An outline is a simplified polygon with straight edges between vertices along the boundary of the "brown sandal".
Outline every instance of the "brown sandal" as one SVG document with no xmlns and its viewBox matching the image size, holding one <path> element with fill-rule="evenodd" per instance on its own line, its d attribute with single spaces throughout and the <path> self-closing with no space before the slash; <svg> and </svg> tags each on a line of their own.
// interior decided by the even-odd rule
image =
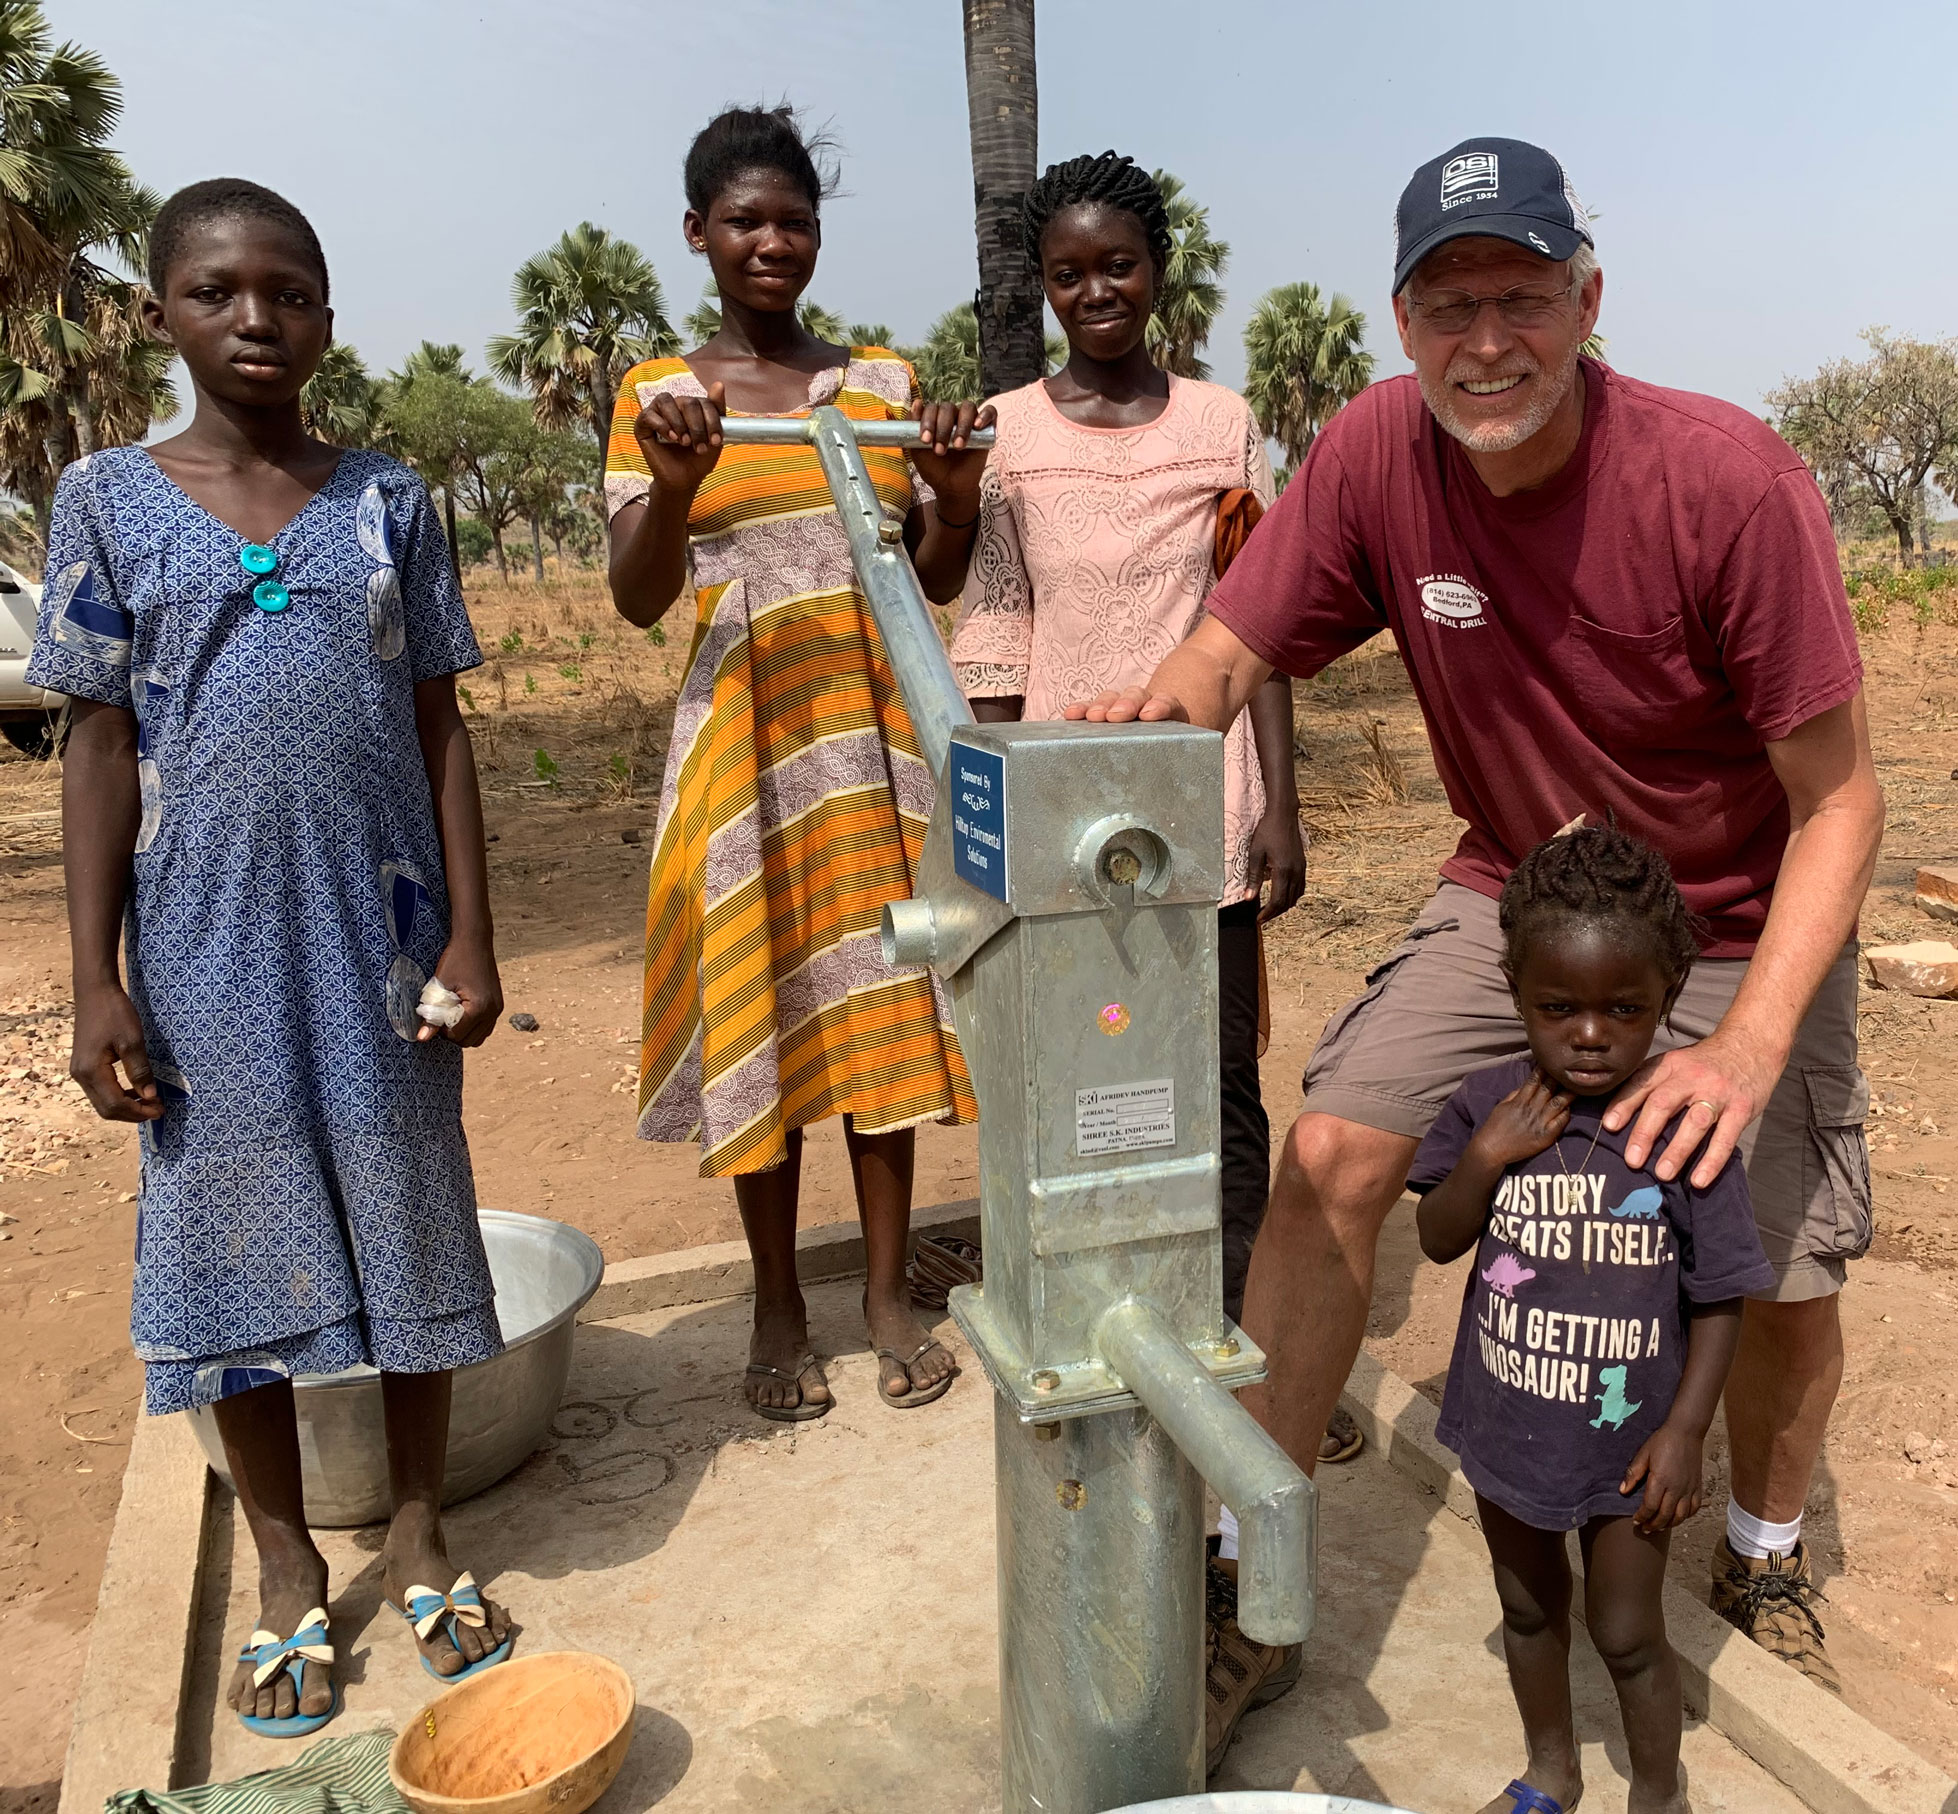
<svg viewBox="0 0 1958 1814">
<path fill-rule="evenodd" d="M 820 1365 L 812 1350 L 800 1357 L 789 1372 L 761 1363 L 748 1362 L 745 1374 L 782 1380 L 795 1385 L 802 1399 L 794 1406 L 765 1406 L 751 1398 L 748 1402 L 751 1409 L 766 1420 L 793 1423 L 816 1420 L 827 1415 L 836 1402 L 834 1396 L 819 1404 L 811 1403 L 803 1392 L 801 1383 L 803 1375 Z"/>
<path fill-rule="evenodd" d="M 1317 1460 L 1320 1465 L 1341 1464 L 1354 1459 L 1364 1447 L 1364 1437 L 1354 1419 L 1342 1408 L 1335 1408 L 1329 1419 L 1319 1447 Z"/>
<path fill-rule="evenodd" d="M 924 1388 L 911 1387 L 903 1397 L 894 1397 L 887 1393 L 880 1375 L 879 1397 L 890 1408 L 900 1410 L 919 1408 L 943 1397 L 960 1373 L 956 1361 L 945 1377 Z M 911 1366 L 933 1347 L 944 1348 L 936 1338 L 928 1338 L 907 1358 L 890 1348 L 878 1348 L 873 1351 L 881 1361 L 888 1361 L 902 1372 L 908 1381 Z"/>
<path fill-rule="evenodd" d="M 942 1312 L 947 1307 L 949 1292 L 956 1286 L 982 1282 L 981 1248 L 956 1236 L 938 1237 L 920 1236 L 907 1272 L 911 1300 L 919 1307 Z"/>
</svg>

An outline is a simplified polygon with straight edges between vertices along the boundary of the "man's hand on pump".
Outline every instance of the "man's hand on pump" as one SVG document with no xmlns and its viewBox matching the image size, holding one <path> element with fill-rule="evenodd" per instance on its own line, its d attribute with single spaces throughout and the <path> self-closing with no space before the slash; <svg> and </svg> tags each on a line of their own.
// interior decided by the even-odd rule
<svg viewBox="0 0 1958 1814">
<path fill-rule="evenodd" d="M 1067 706 L 1064 715 L 1068 720 L 1101 723 L 1154 722 L 1194 722 L 1190 713 L 1178 697 L 1141 686 L 1107 690 L 1090 700 L 1076 702 Z"/>
</svg>

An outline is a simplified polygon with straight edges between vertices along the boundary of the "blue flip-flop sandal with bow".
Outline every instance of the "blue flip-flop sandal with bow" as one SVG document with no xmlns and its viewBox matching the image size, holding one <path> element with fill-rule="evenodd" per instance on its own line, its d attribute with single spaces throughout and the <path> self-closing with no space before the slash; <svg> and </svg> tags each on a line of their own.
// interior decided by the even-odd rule
<svg viewBox="0 0 1958 1814">
<path fill-rule="evenodd" d="M 405 1607 L 392 1607 L 412 1625 L 417 1639 L 425 1643 L 445 1620 L 447 1641 L 461 1654 L 456 1638 L 458 1624 L 481 1630 L 488 1626 L 488 1614 L 471 1573 L 464 1571 L 446 1594 L 418 1583 L 407 1588 Z M 514 1634 L 483 1657 L 453 1674 L 441 1671 L 424 1651 L 419 1654 L 423 1670 L 448 1686 L 461 1682 L 507 1660 L 514 1646 Z"/>
<path fill-rule="evenodd" d="M 303 1693 L 305 1664 L 311 1663 L 330 1670 L 336 1654 L 328 1640 L 328 1614 L 322 1606 L 307 1612 L 295 1633 L 287 1639 L 265 1628 L 255 1630 L 238 1660 L 253 1665 L 253 1688 L 263 1688 L 284 1672 L 292 1674 L 295 1697 Z M 340 1684 L 334 1680 L 331 1704 L 321 1714 L 296 1714 L 284 1718 L 263 1717 L 240 1710 L 238 1716 L 244 1727 L 258 1735 L 281 1739 L 301 1738 L 321 1729 L 341 1711 Z"/>
</svg>

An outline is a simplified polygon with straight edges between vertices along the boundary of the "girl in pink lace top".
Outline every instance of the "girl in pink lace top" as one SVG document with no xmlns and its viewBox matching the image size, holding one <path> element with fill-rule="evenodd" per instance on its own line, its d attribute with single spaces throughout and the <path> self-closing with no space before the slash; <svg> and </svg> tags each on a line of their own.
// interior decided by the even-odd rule
<svg viewBox="0 0 1958 1814">
<path fill-rule="evenodd" d="M 1150 358 L 1144 339 L 1170 240 L 1161 198 L 1148 174 L 1111 153 L 1053 166 L 1028 199 L 1028 239 L 1054 312 L 1070 339 L 1070 360 L 1055 376 L 995 398 L 998 437 L 981 483 L 978 537 L 951 654 L 961 682 L 980 720 L 1059 719 L 1066 705 L 1112 687 L 1142 682 L 1199 621 L 1215 574 L 1218 510 L 1224 493 L 1247 490 L 1269 504 L 1273 486 L 1262 438 L 1244 400 L 1224 387 L 1167 374 Z M 1226 1313 L 1237 1317 L 1252 1241 L 1264 1213 L 1270 1132 L 1258 1083 L 1258 925 L 1296 903 L 1305 872 L 1293 768 L 1290 682 L 1277 676 L 1226 734 L 1225 887 L 1219 925 Z"/>
</svg>

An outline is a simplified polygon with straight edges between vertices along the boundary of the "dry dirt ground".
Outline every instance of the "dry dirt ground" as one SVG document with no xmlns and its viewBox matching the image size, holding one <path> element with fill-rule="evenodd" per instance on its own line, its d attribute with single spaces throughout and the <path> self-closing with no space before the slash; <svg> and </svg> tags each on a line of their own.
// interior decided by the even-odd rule
<svg viewBox="0 0 1958 1814">
<path fill-rule="evenodd" d="M 576 1222 L 617 1259 L 737 1236 L 728 1186 L 700 1180 L 690 1150 L 642 1146 L 632 1139 L 630 1083 L 645 865 L 685 631 L 656 639 L 613 618 L 592 575 L 557 584 L 472 587 L 471 606 L 490 661 L 464 683 L 484 777 L 499 939 L 509 1009 L 537 1015 L 536 1033 L 499 1032 L 469 1063 L 466 1116 L 484 1202 Z M 89 1119 L 65 1074 L 69 1011 L 55 765 L 0 758 L 0 1304 L 8 1331 L 0 1366 L 11 1414 L 0 1425 L 0 1814 L 51 1809 L 140 1383 L 126 1340 L 136 1161 L 134 1136 Z M 1958 1765 L 1958 1425 L 1949 1360 L 1958 1340 L 1958 1004 L 1867 993 L 1862 1004 L 1865 1062 L 1881 1100 L 1870 1130 L 1877 1177 L 1877 1243 L 1844 1296 L 1849 1372 L 1808 1524 L 1831 1603 L 1831 1630 L 1852 1703 L 1951 1772 Z M 1309 893 L 1269 941 L 1274 1040 L 1264 1075 L 1277 1133 L 1290 1121 L 1304 1058 L 1321 1024 L 1420 907 L 1455 833 L 1392 650 L 1366 649 L 1299 691 L 1300 775 L 1314 851 Z M 1891 822 L 1862 926 L 1873 941 L 1933 933 L 1909 903 L 1913 867 L 1958 856 L 1958 628 L 1943 614 L 1898 612 L 1865 636 L 1873 715 Z M 1421 1263 L 1405 1217 L 1389 1226 L 1370 1341 L 1386 1362 L 1437 1396 L 1459 1298 L 1460 1274 Z M 973 1192 L 971 1133 L 927 1128 L 919 1144 L 919 1202 Z M 852 1213 L 835 1124 L 811 1137 L 804 1189 L 808 1223 Z M 1703 1515 L 1678 1546 L 1682 1577 L 1702 1580 L 1715 1519 Z"/>
</svg>

